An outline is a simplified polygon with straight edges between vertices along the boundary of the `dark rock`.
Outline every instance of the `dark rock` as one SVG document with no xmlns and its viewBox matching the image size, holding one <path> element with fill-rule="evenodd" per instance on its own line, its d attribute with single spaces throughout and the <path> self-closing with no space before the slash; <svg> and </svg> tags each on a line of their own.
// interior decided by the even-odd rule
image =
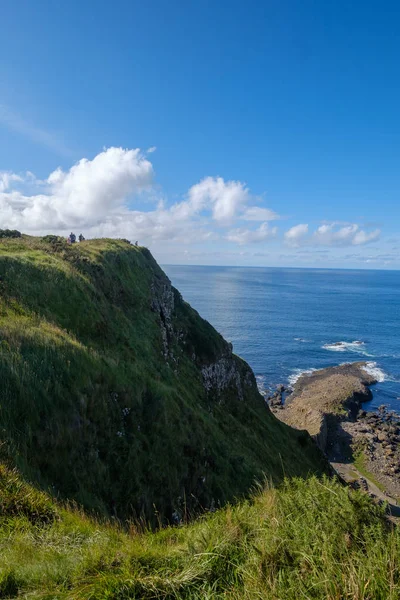
<svg viewBox="0 0 400 600">
<path fill-rule="evenodd" d="M 275 407 L 282 406 L 282 397 L 281 393 L 277 392 L 276 393 L 269 397 L 268 396 L 268 401 L 270 405 L 270 406 Z"/>
</svg>

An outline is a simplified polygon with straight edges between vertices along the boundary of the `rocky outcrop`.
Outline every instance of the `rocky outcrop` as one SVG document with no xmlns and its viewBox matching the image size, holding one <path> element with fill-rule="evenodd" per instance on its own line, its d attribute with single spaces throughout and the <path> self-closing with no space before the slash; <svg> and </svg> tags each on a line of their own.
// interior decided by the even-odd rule
<svg viewBox="0 0 400 600">
<path fill-rule="evenodd" d="M 276 388 L 276 390 L 273 394 L 266 396 L 266 400 L 270 407 L 273 408 L 283 408 L 283 394 L 285 393 L 286 389 L 284 385 L 282 384 L 278 384 Z"/>
<path fill-rule="evenodd" d="M 250 369 L 246 370 L 245 374 L 241 373 L 238 363 L 238 358 L 233 355 L 226 357 L 222 357 L 217 361 L 211 364 L 206 365 L 202 367 L 201 371 L 203 379 L 203 385 L 208 393 L 213 393 L 218 399 L 222 391 L 233 388 L 238 395 L 239 399 L 244 400 L 244 387 L 252 387 L 254 390 L 256 386 L 253 375 Z"/>
<path fill-rule="evenodd" d="M 307 430 L 322 450 L 326 452 L 329 441 L 330 432 L 335 430 L 335 425 L 338 421 L 346 419 L 355 419 L 362 402 L 369 400 L 372 396 L 369 386 L 376 383 L 376 379 L 365 370 L 366 363 L 359 362 L 325 369 L 302 375 L 296 383 L 292 393 L 287 399 L 284 410 L 279 412 L 278 417 L 295 428 Z"/>
<path fill-rule="evenodd" d="M 166 360 L 170 354 L 170 343 L 173 333 L 172 317 L 174 308 L 174 294 L 172 286 L 168 278 L 166 276 L 161 280 L 155 278 L 151 286 L 151 309 L 160 316 L 160 328 L 162 339 L 163 351 L 163 355 Z"/>
<path fill-rule="evenodd" d="M 233 347 L 231 343 L 223 341 L 218 357 L 212 362 L 204 364 L 204 360 L 193 351 L 190 359 L 200 367 L 204 387 L 208 395 L 213 395 L 216 401 L 220 400 L 223 392 L 230 389 L 235 392 L 240 400 L 244 399 L 246 387 L 250 387 L 253 391 L 257 388 L 254 375 L 246 363 L 233 354 Z M 176 329 L 176 322 L 174 310 L 177 304 L 184 303 L 178 291 L 174 289 L 168 278 L 165 275 L 162 279 L 154 278 L 151 287 L 151 308 L 159 317 L 159 324 L 162 341 L 162 353 L 166 361 L 172 359 L 173 363 L 178 363 L 178 356 L 187 343 L 187 332 L 181 329 Z M 175 342 L 180 347 L 174 346 L 178 351 L 175 357 L 173 348 Z"/>
<path fill-rule="evenodd" d="M 342 426 L 354 455 L 361 455 L 365 467 L 389 494 L 396 498 L 400 498 L 400 420 L 399 416 L 382 405 L 376 413 L 367 413 L 361 410 L 358 414 L 356 422 L 344 422 Z M 335 447 L 335 459 L 341 458 Z"/>
</svg>

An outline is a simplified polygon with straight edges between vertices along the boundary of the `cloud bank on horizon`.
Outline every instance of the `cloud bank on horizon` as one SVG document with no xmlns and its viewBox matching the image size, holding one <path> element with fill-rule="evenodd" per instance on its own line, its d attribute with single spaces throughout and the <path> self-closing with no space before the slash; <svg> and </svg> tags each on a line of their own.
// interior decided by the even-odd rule
<svg viewBox="0 0 400 600">
<path fill-rule="evenodd" d="M 0 171 L 0 210 L 2 226 L 33 234 L 57 233 L 66 234 L 71 229 L 84 230 L 86 237 L 121 237 L 138 240 L 147 245 L 176 243 L 189 245 L 200 242 L 217 242 L 231 248 L 237 246 L 243 247 L 273 243 L 292 249 L 304 247 L 346 247 L 363 246 L 379 239 L 380 229 L 367 230 L 359 224 L 323 223 L 311 231 L 309 224 L 299 223 L 289 228 L 283 226 L 284 220 L 276 211 L 261 205 L 261 199 L 253 195 L 245 183 L 216 176 L 209 176 L 194 184 L 180 201 L 172 203 L 166 202 L 155 183 L 154 169 L 148 155 L 155 151 L 155 146 L 144 153 L 139 149 L 125 149 L 111 146 L 98 154 L 91 160 L 84 158 L 65 171 L 58 167 L 45 180 L 37 179 L 31 171 L 24 174 Z M 280 220 L 280 225 L 270 225 Z M 142 206 L 140 211 L 134 204 Z"/>
</svg>

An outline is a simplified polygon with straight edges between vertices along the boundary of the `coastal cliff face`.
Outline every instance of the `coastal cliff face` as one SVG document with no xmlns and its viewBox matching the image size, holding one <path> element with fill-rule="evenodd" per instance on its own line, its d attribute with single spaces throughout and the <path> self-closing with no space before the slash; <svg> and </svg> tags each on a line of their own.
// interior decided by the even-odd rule
<svg viewBox="0 0 400 600">
<path fill-rule="evenodd" d="M 162 351 L 164 358 L 178 369 L 180 353 L 184 347 L 186 355 L 191 353 L 192 362 L 198 366 L 202 375 L 203 385 L 209 398 L 211 396 L 216 400 L 223 400 L 224 391 L 231 389 L 242 401 L 249 390 L 254 393 L 257 389 L 256 381 L 253 373 L 248 365 L 233 354 L 233 347 L 219 336 L 217 348 L 210 343 L 212 336 L 210 330 L 204 334 L 209 336 L 209 340 L 204 339 L 200 346 L 196 343 L 195 339 L 199 332 L 196 330 L 198 323 L 194 323 L 194 327 L 182 328 L 185 311 L 192 310 L 183 300 L 179 292 L 171 284 L 164 272 L 161 278 L 155 277 L 151 285 L 151 308 L 159 318 L 159 324 L 162 340 Z M 202 319 L 202 326 L 206 328 L 211 327 Z M 175 318 L 175 314 L 180 312 L 181 318 Z"/>
<path fill-rule="evenodd" d="M 321 473 L 327 466 L 309 437 L 286 426 L 273 416 L 257 390 L 255 378 L 249 366 L 233 352 L 232 345 L 182 299 L 146 248 L 133 247 L 125 240 L 93 240 L 70 246 L 58 238 L 25 238 L 0 242 L 0 424 L 3 457 L 17 465 L 24 476 L 64 498 L 72 498 L 90 508 L 120 517 L 143 516 L 151 520 L 155 513 L 174 519 L 223 503 L 248 491 L 256 479 L 266 476 L 277 482 L 285 475 L 305 475 L 311 472 Z"/>
</svg>

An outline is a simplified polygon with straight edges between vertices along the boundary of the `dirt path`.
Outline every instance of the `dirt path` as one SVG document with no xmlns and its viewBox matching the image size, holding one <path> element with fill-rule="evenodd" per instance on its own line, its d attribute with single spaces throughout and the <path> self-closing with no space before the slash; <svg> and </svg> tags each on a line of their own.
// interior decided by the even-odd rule
<svg viewBox="0 0 400 600">
<path fill-rule="evenodd" d="M 366 479 L 368 486 L 368 491 L 372 493 L 377 498 L 387 503 L 390 515 L 393 517 L 400 517 L 400 507 L 395 499 L 383 492 L 367 477 L 360 473 L 353 463 L 331 462 L 332 466 L 339 475 L 347 482 L 351 482 L 355 479 Z"/>
</svg>

